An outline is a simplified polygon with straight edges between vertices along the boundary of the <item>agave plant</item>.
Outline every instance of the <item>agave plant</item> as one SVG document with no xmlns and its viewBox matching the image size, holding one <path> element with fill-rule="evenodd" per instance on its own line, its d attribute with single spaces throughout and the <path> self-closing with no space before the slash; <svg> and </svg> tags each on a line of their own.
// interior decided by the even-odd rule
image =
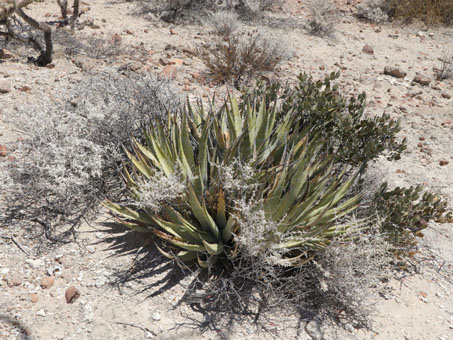
<svg viewBox="0 0 453 340">
<path fill-rule="evenodd" d="M 344 199 L 356 176 L 346 176 L 346 169 L 340 172 L 332 156 L 322 151 L 327 149 L 318 135 L 312 135 L 309 129 L 293 129 L 298 119 L 290 109 L 281 114 L 278 100 L 266 100 L 266 91 L 259 91 L 239 104 L 234 95 L 228 96 L 220 110 L 211 109 L 206 113 L 202 105 L 192 106 L 188 103 L 183 113 L 179 115 L 170 114 L 166 123 L 155 122 L 146 129 L 142 143 L 133 140 L 133 152 L 125 151 L 130 161 L 123 168 L 123 176 L 134 204 L 117 204 L 106 200 L 103 205 L 121 217 L 121 222 L 128 227 L 137 231 L 152 232 L 170 246 L 160 250 L 167 256 L 185 261 L 196 260 L 201 267 L 207 267 L 219 261 L 230 263 L 235 256 L 245 250 L 239 238 L 255 227 L 248 222 L 238 202 L 246 203 L 248 211 L 260 213 L 264 220 L 272 222 L 273 227 L 256 236 L 256 242 L 268 253 L 281 260 L 279 264 L 294 266 L 305 262 L 312 252 L 322 249 L 329 244 L 329 240 L 342 230 L 336 224 L 339 218 L 354 210 L 358 205 L 361 196 Z M 158 210 L 139 203 L 143 201 L 141 186 L 157 176 L 173 177 L 177 176 L 184 185 L 183 193 L 173 200 L 164 200 Z M 250 170 L 242 186 L 236 187 L 229 185 L 224 176 L 234 179 L 243 177 L 244 166 Z"/>
</svg>

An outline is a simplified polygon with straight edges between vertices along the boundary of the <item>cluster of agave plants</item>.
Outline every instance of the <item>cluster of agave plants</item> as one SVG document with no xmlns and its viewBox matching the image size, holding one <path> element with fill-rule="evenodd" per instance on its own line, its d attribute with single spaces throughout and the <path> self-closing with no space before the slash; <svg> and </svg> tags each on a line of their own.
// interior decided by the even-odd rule
<svg viewBox="0 0 453 340">
<path fill-rule="evenodd" d="M 125 151 L 129 161 L 123 164 L 123 177 L 129 193 L 129 199 L 119 203 L 104 201 L 104 206 L 111 210 L 125 226 L 139 232 L 151 233 L 164 241 L 159 249 L 165 256 L 187 263 L 196 263 L 203 268 L 218 266 L 232 268 L 238 255 L 245 253 L 266 259 L 272 266 L 299 267 L 310 261 L 317 253 L 328 247 L 332 239 L 348 230 L 352 223 L 349 216 L 361 208 L 362 193 L 357 188 L 368 163 L 386 151 L 389 158 L 397 159 L 405 147 L 405 141 L 397 142 L 398 123 L 388 117 L 364 118 L 365 96 L 347 101 L 331 83 L 339 74 L 333 74 L 318 83 L 305 75 L 300 76 L 298 86 L 291 88 L 277 84 L 261 85 L 254 89 L 245 89 L 237 96 L 231 93 L 219 108 L 213 101 L 207 111 L 202 104 L 192 105 L 188 102 L 182 112 L 168 112 L 168 118 L 153 121 L 143 130 L 143 138 L 133 140 L 131 149 Z M 419 198 L 420 188 L 388 190 L 385 184 L 375 196 L 375 203 L 367 215 L 384 218 L 380 231 L 396 243 L 406 241 L 412 245 L 413 239 L 408 240 L 407 234 L 418 235 L 430 219 L 451 219 L 445 203 L 431 193 Z M 376 223 L 374 219 L 368 219 L 368 223 Z"/>
</svg>

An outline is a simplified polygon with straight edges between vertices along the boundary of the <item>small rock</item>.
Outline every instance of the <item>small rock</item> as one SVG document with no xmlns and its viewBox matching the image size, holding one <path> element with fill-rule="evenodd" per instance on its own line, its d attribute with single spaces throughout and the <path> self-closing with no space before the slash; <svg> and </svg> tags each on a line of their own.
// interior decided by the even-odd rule
<svg viewBox="0 0 453 340">
<path fill-rule="evenodd" d="M 173 35 L 178 35 L 178 34 L 174 29 L 170 29 L 170 34 Z"/>
<path fill-rule="evenodd" d="M 451 93 L 446 92 L 442 92 L 441 95 L 442 97 L 447 99 L 451 99 L 452 96 Z"/>
<path fill-rule="evenodd" d="M 53 276 L 46 276 L 42 278 L 41 282 L 41 286 L 43 289 L 47 289 L 51 287 L 54 283 L 54 279 L 55 280 Z"/>
<path fill-rule="evenodd" d="M 159 59 L 159 63 L 163 66 L 165 66 L 169 64 L 169 62 L 167 58 L 163 57 L 162 57 Z"/>
<path fill-rule="evenodd" d="M 431 83 L 431 79 L 428 78 L 420 75 L 416 75 L 413 80 L 413 82 L 426 86 L 430 84 Z"/>
<path fill-rule="evenodd" d="M 6 94 L 7 93 L 11 92 L 11 83 L 9 81 L 5 80 L 0 80 L 0 93 Z"/>
<path fill-rule="evenodd" d="M 161 70 L 161 75 L 167 78 L 175 78 L 177 73 L 177 68 L 171 65 L 166 65 L 162 71 Z"/>
<path fill-rule="evenodd" d="M 35 314 L 38 316 L 45 317 L 46 315 L 45 311 L 43 310 L 45 309 L 41 309 Z"/>
<path fill-rule="evenodd" d="M 29 92 L 31 91 L 31 87 L 30 87 L 26 85 L 25 85 L 21 87 L 20 86 L 19 91 L 25 92 Z"/>
<path fill-rule="evenodd" d="M 8 276 L 7 281 L 6 279 L 8 287 L 13 287 L 18 286 L 22 284 L 22 278 L 17 275 L 13 275 L 9 277 Z"/>
<path fill-rule="evenodd" d="M 192 65 L 192 60 L 190 59 L 186 59 L 183 61 L 183 65 L 188 66 Z"/>
<path fill-rule="evenodd" d="M 440 160 L 439 163 L 440 166 L 445 166 L 449 164 L 449 161 L 447 160 Z"/>
<path fill-rule="evenodd" d="M 36 293 L 32 293 L 30 296 L 30 299 L 32 303 L 37 303 L 39 300 L 39 298 L 37 294 Z"/>
<path fill-rule="evenodd" d="M 407 73 L 399 69 L 394 67 L 386 66 L 384 69 L 384 74 L 392 76 L 398 78 L 404 78 L 407 74 Z"/>
<path fill-rule="evenodd" d="M 66 301 L 68 304 L 73 302 L 80 297 L 81 294 L 79 290 L 73 286 L 70 287 L 65 290 L 65 295 Z"/>
<path fill-rule="evenodd" d="M 0 59 L 10 59 L 15 58 L 15 55 L 8 50 L 6 49 L 0 49 Z"/>
<path fill-rule="evenodd" d="M 101 27 L 99 25 L 93 24 L 89 27 L 92 29 L 100 29 Z"/>
<path fill-rule="evenodd" d="M 133 35 L 134 33 L 132 30 L 128 29 L 126 29 L 125 32 L 126 34 Z"/>
<path fill-rule="evenodd" d="M 100 288 L 104 286 L 105 285 L 107 281 L 105 277 L 102 276 L 98 278 L 97 279 L 95 283 L 96 288 Z"/>
<path fill-rule="evenodd" d="M 120 34 L 117 33 L 113 34 L 112 39 L 112 40 L 114 43 L 118 43 L 122 41 L 122 38 Z"/>
<path fill-rule="evenodd" d="M 28 259 L 24 262 L 27 264 L 33 269 L 38 269 L 44 266 L 44 261 L 41 259 L 35 259 L 37 260 L 32 259 Z"/>
<path fill-rule="evenodd" d="M 162 318 L 161 317 L 160 313 L 156 312 L 152 314 L 152 318 L 154 321 L 158 321 Z"/>
<path fill-rule="evenodd" d="M 406 95 L 409 97 L 415 97 L 423 93 L 422 92 L 420 89 L 415 88 L 415 89 L 410 90 Z"/>
<path fill-rule="evenodd" d="M 0 145 L 0 157 L 6 157 L 8 154 L 8 150 L 6 146 L 4 145 Z"/>
<path fill-rule="evenodd" d="M 63 266 L 58 264 L 50 268 L 49 268 L 47 272 L 48 272 L 49 276 L 61 277 L 63 272 Z"/>
<path fill-rule="evenodd" d="M 374 55 L 374 51 L 373 47 L 367 44 L 362 48 L 362 52 L 363 52 L 370 55 Z"/>
<path fill-rule="evenodd" d="M 184 61 L 183 60 L 178 58 L 175 58 L 168 63 L 171 65 L 175 65 L 180 66 L 182 65 Z"/>
</svg>

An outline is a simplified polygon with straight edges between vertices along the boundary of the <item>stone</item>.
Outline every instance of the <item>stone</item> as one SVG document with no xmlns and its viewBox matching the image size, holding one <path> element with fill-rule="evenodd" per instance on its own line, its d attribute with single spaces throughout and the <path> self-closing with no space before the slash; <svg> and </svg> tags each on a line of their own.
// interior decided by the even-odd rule
<svg viewBox="0 0 453 340">
<path fill-rule="evenodd" d="M 41 286 L 43 289 L 47 289 L 51 287 L 54 283 L 55 279 L 53 276 L 46 276 L 42 278 L 41 282 Z"/>
<path fill-rule="evenodd" d="M 34 293 L 33 292 L 30 296 L 30 301 L 33 303 L 37 303 L 39 300 L 38 294 Z"/>
<path fill-rule="evenodd" d="M 183 65 L 188 66 L 192 65 L 192 60 L 190 59 L 186 59 L 183 61 Z"/>
<path fill-rule="evenodd" d="M 6 94 L 7 93 L 11 92 L 11 83 L 9 81 L 5 80 L 0 80 L 0 93 Z"/>
<path fill-rule="evenodd" d="M 13 287 L 18 286 L 22 284 L 22 278 L 17 275 L 12 275 L 8 277 L 6 281 L 9 288 Z"/>
<path fill-rule="evenodd" d="M 167 58 L 163 57 L 162 57 L 160 58 L 159 59 L 159 63 L 163 66 L 165 66 L 169 64 L 169 62 Z"/>
<path fill-rule="evenodd" d="M 407 74 L 407 73 L 395 67 L 385 66 L 384 70 L 384 74 L 392 76 L 398 78 L 404 78 Z"/>
<path fill-rule="evenodd" d="M 174 29 L 170 29 L 170 34 L 173 35 L 178 35 L 178 34 Z"/>
<path fill-rule="evenodd" d="M 0 145 L 0 157 L 6 157 L 8 154 L 8 148 L 4 145 Z"/>
<path fill-rule="evenodd" d="M 159 321 L 161 318 L 161 316 L 159 312 L 156 312 L 152 314 L 152 319 L 155 321 Z"/>
<path fill-rule="evenodd" d="M 72 286 L 68 288 L 67 288 L 65 292 L 65 297 L 67 304 L 72 303 L 77 299 L 79 298 L 81 294 L 79 290 L 76 287 Z"/>
<path fill-rule="evenodd" d="M 362 52 L 370 55 L 374 55 L 374 51 L 373 47 L 367 44 L 362 48 Z"/>
<path fill-rule="evenodd" d="M 415 88 L 413 89 L 408 92 L 407 92 L 406 96 L 411 97 L 415 97 L 423 93 L 422 92 L 419 88 Z"/>
<path fill-rule="evenodd" d="M 112 35 L 112 40 L 114 43 L 118 43 L 122 41 L 122 38 L 120 34 L 116 33 Z"/>
<path fill-rule="evenodd" d="M 133 35 L 134 33 L 132 30 L 128 29 L 126 29 L 125 32 L 126 34 Z"/>
<path fill-rule="evenodd" d="M 169 78 L 175 78 L 177 74 L 178 71 L 177 68 L 171 65 L 166 65 L 168 66 L 165 66 L 163 70 L 162 70 L 160 74 L 164 77 Z"/>
<path fill-rule="evenodd" d="M 44 261 L 41 259 L 28 259 L 24 262 L 27 264 L 33 269 L 38 269 L 44 266 Z"/>
<path fill-rule="evenodd" d="M 26 85 L 25 85 L 21 87 L 20 86 L 19 91 L 25 92 L 29 92 L 31 91 L 31 87 L 30 87 Z"/>
<path fill-rule="evenodd" d="M 442 92 L 441 95 L 442 97 L 447 99 L 451 99 L 452 96 L 451 93 L 446 92 Z"/>
<path fill-rule="evenodd" d="M 0 49 L 0 59 L 10 59 L 15 58 L 15 55 L 8 50 L 6 49 Z"/>
<path fill-rule="evenodd" d="M 45 311 L 43 310 L 45 309 L 41 309 L 35 314 L 38 316 L 45 317 L 46 315 Z"/>
<path fill-rule="evenodd" d="M 439 163 L 440 166 L 445 166 L 449 164 L 449 161 L 447 160 L 440 160 Z"/>
<path fill-rule="evenodd" d="M 420 75 L 416 75 L 413 80 L 413 82 L 417 83 L 421 85 L 426 86 L 430 84 L 432 80 L 426 77 Z"/>
</svg>

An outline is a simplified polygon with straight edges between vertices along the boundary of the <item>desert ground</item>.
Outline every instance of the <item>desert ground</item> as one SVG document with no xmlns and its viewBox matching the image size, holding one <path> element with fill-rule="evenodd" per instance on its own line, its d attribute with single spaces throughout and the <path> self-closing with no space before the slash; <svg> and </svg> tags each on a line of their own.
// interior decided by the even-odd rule
<svg viewBox="0 0 453 340">
<path fill-rule="evenodd" d="M 72 340 L 137 339 L 340 339 L 453 340 L 453 225 L 430 222 L 409 272 L 395 272 L 395 278 L 386 283 L 385 294 L 370 297 L 374 304 L 371 330 L 357 329 L 299 319 L 296 315 L 268 314 L 257 322 L 246 318 L 225 327 L 210 322 L 210 316 L 179 302 L 191 277 L 182 277 L 179 267 L 162 260 L 142 237 L 111 223 L 110 216 L 106 213 L 78 228 L 76 239 L 70 243 L 56 244 L 47 239 L 39 225 L 34 226 L 34 234 L 14 225 L 0 226 L 0 339 Z M 408 147 L 399 161 L 393 162 L 381 159 L 371 165 L 370 171 L 393 186 L 408 186 L 420 183 L 440 194 L 453 206 L 453 79 L 436 80 L 435 71 L 447 51 L 453 51 L 453 28 L 427 28 L 421 24 L 402 25 L 397 23 L 376 24 L 358 20 L 354 15 L 358 1 L 336 1 L 340 15 L 332 37 L 311 36 L 306 30 L 307 14 L 302 1 L 288 1 L 266 13 L 268 19 L 242 23 L 242 29 L 253 29 L 258 25 L 284 38 L 294 52 L 292 58 L 282 63 L 270 77 L 292 80 L 305 71 L 317 79 L 334 71 L 340 71 L 340 90 L 345 94 L 367 93 L 367 115 L 386 113 L 401 121 L 401 137 L 407 137 Z M 7 153 L 0 161 L 8 163 L 14 155 L 14 143 L 22 136 L 17 126 L 2 121 L 9 113 L 39 98 L 44 93 L 53 93 L 63 82 L 76 83 L 107 68 L 120 72 L 125 69 L 138 74 L 152 73 L 171 77 L 175 85 L 192 100 L 226 93 L 228 86 L 212 82 L 202 61 L 190 53 L 191 49 L 214 38 L 213 28 L 208 25 L 183 24 L 179 25 L 168 24 L 151 16 L 138 14 L 137 3 L 105 0 L 87 0 L 82 2 L 81 26 L 73 33 L 73 39 L 92 37 L 119 42 L 124 51 L 105 59 L 84 53 L 68 56 L 62 43 L 55 42 L 52 65 L 39 67 L 27 62 L 27 58 L 37 52 L 20 45 L 3 45 L 13 55 L 0 60 L 0 144 L 8 147 Z M 28 6 L 27 13 L 40 20 L 59 20 L 59 9 L 55 1 L 44 0 Z M 72 303 L 66 303 L 65 292 L 73 285 L 81 296 Z M 408 73 L 401 79 L 383 73 L 387 65 Z M 426 86 L 412 81 L 417 74 L 430 80 Z"/>
</svg>

